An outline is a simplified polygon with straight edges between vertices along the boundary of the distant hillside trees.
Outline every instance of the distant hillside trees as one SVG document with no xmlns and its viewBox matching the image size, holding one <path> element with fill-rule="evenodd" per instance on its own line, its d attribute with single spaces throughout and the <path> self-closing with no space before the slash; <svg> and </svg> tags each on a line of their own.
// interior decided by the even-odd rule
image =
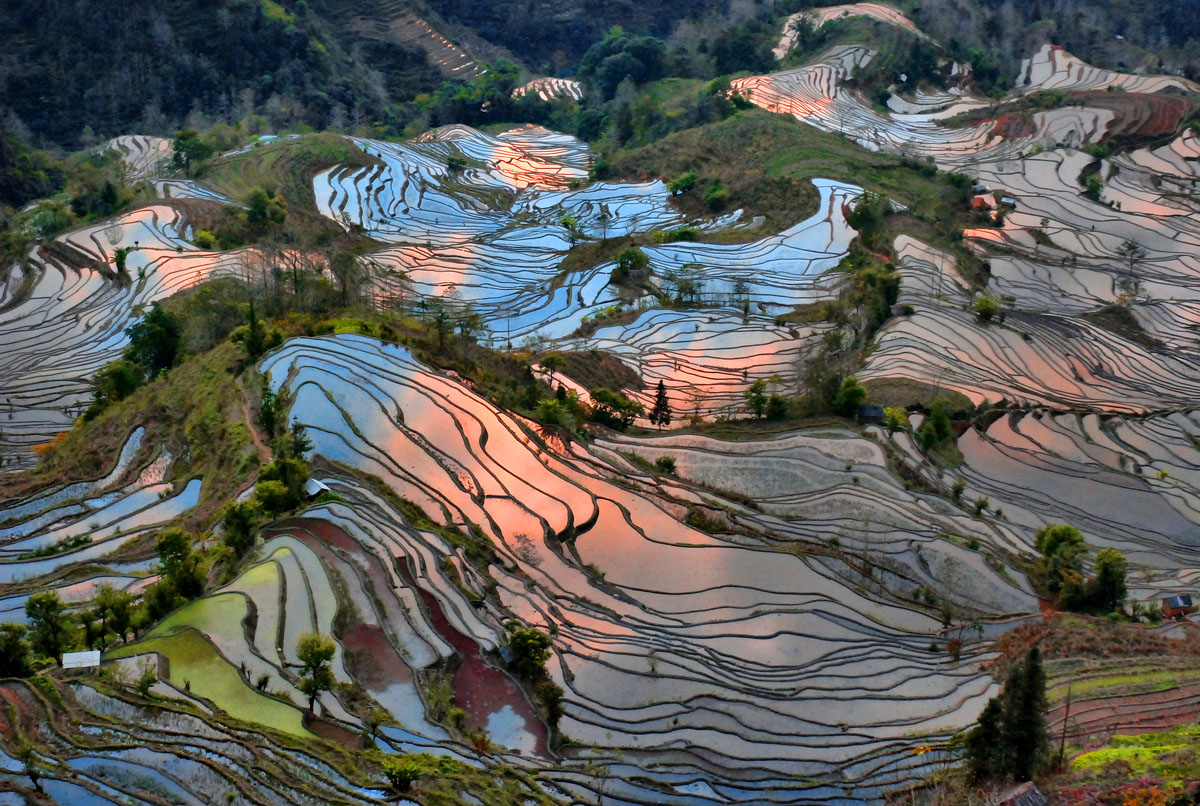
<svg viewBox="0 0 1200 806">
<path fill-rule="evenodd" d="M 422 51 L 389 42 L 359 40 L 323 1 L 283 0 L 284 14 L 267 15 L 264 3 L 233 0 L 180 0 L 170 3 L 135 0 L 12 0 L 0 4 L 0 98 L 36 137 L 67 147 L 81 147 L 111 135 L 134 132 L 166 135 L 186 126 L 200 128 L 215 122 L 232 122 L 256 112 L 264 114 L 271 130 L 308 124 L 317 127 L 378 124 L 400 128 L 405 124 L 399 104 L 437 86 L 441 78 Z"/>
</svg>

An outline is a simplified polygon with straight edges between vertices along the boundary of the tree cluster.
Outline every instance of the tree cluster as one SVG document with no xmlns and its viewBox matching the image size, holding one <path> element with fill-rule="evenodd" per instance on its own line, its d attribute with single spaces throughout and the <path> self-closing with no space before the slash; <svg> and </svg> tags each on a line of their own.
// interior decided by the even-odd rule
<svg viewBox="0 0 1200 806">
<path fill-rule="evenodd" d="M 85 421 L 99 416 L 114 403 L 128 397 L 147 381 L 152 380 L 177 364 L 181 354 L 182 330 L 178 319 L 155 301 L 141 320 L 129 326 L 125 331 L 129 341 L 122 358 L 101 368 L 93 379 L 93 400 L 83 415 Z"/>
<path fill-rule="evenodd" d="M 1064 609 L 1082 612 L 1110 613 L 1122 608 L 1127 595 L 1126 576 L 1128 563 L 1124 555 L 1112 548 L 1102 549 L 1095 557 L 1093 575 L 1085 578 L 1082 564 L 1088 550 L 1083 535 L 1074 527 L 1063 524 L 1051 524 L 1040 529 L 1035 536 L 1035 546 L 1041 555 L 1033 566 L 1031 578 L 1040 592 Z"/>
<path fill-rule="evenodd" d="M 522 627 L 516 622 L 510 622 L 506 625 L 508 632 L 508 646 L 513 653 L 512 668 L 519 677 L 533 685 L 536 695 L 546 712 L 550 726 L 555 727 L 563 712 L 562 703 L 563 691 L 551 679 L 545 667 L 552 656 L 552 642 L 550 636 L 534 627 Z"/>
</svg>

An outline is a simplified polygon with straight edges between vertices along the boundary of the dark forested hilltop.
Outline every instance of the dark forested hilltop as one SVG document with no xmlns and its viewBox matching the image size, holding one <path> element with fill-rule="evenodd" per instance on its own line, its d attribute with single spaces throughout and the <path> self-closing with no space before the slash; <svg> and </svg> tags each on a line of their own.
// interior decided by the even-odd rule
<svg viewBox="0 0 1200 806">
<path fill-rule="evenodd" d="M 483 73 L 482 64 L 509 58 L 520 81 L 534 74 L 579 76 L 607 102 L 625 76 L 637 83 L 666 75 L 707 80 L 737 71 L 764 72 L 775 66 L 770 52 L 788 15 L 808 7 L 838 5 L 840 0 L 620 0 L 600 3 L 566 0 L 76 0 L 9 0 L 0 4 L 0 112 L 6 129 L 33 146 L 73 150 L 120 133 L 173 134 L 177 129 L 238 121 L 252 113 L 264 116 L 259 128 L 279 132 L 303 126 L 388 136 L 410 134 L 414 123 L 482 122 L 445 114 L 445 104 L 410 103 L 424 92 L 450 97 L 458 88 L 442 89 L 444 80 L 467 82 Z M 1200 76 L 1200 20 L 1194 0 L 911 0 L 896 4 L 959 60 L 971 62 L 984 93 L 1011 85 L 1024 58 L 1045 42 L 1055 42 L 1096 66 Z M 653 45 L 664 68 L 647 71 L 633 52 L 608 52 L 626 41 L 613 33 L 617 25 L 637 42 Z M 571 129 L 586 138 L 594 125 Z"/>
<path fill-rule="evenodd" d="M 68 147 L 83 145 L 85 125 L 99 137 L 136 130 L 165 134 L 186 122 L 190 113 L 216 120 L 236 118 L 255 110 L 266 114 L 272 128 L 307 124 L 320 128 L 387 119 L 389 105 L 441 82 L 423 52 L 392 43 L 356 39 L 343 30 L 321 0 L 291 0 L 282 6 L 269 0 L 100 0 L 8 0 L 0 5 L 0 101 L 41 141 Z"/>
<path fill-rule="evenodd" d="M 1039 44 L 1050 40 L 1092 64 L 1114 68 L 1179 73 L 1193 79 L 1200 77 L 1200 4 L 1195 0 L 921 0 L 912 4 L 912 17 L 920 28 L 954 49 L 986 51 L 999 64 L 1017 63 Z"/>
</svg>

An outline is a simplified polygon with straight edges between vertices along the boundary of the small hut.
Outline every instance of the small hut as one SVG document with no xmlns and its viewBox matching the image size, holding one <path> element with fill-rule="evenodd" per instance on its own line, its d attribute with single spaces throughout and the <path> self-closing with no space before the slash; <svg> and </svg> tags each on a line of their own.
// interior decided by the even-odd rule
<svg viewBox="0 0 1200 806">
<path fill-rule="evenodd" d="M 1164 617 L 1172 619 L 1176 618 L 1180 618 L 1191 612 L 1193 605 L 1193 601 L 1191 595 L 1177 595 L 1162 600 L 1162 609 Z"/>
<path fill-rule="evenodd" d="M 870 404 L 864 404 L 859 406 L 857 414 L 857 420 L 859 424 L 882 424 L 885 420 L 885 409 L 881 406 Z"/>
</svg>

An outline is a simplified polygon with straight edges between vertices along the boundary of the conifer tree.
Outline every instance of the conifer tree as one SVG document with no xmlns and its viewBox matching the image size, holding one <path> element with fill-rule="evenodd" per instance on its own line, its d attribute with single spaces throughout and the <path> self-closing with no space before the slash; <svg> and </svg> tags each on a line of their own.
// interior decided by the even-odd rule
<svg viewBox="0 0 1200 806">
<path fill-rule="evenodd" d="M 672 415 L 664 382 L 660 380 L 657 388 L 655 402 L 649 416 L 650 422 L 664 428 L 672 422 Z"/>
<path fill-rule="evenodd" d="M 1029 651 L 1023 664 L 1015 669 L 1017 676 L 1006 684 L 1005 698 L 1004 743 L 1010 757 L 1008 768 L 1009 775 L 1014 781 L 1021 782 L 1029 780 L 1039 771 L 1048 756 L 1049 748 L 1049 732 L 1045 717 L 1046 703 L 1045 683 L 1046 679 L 1039 648 L 1033 647 Z"/>
<path fill-rule="evenodd" d="M 1008 674 L 1002 693 L 988 702 L 976 726 L 967 736 L 965 745 L 967 762 L 974 778 L 980 780 L 1024 782 L 1031 779 L 1042 768 L 1049 754 L 1049 730 L 1045 719 L 1046 703 L 1046 678 L 1039 650 L 1034 646 L 1024 660 L 1013 665 Z"/>
</svg>

